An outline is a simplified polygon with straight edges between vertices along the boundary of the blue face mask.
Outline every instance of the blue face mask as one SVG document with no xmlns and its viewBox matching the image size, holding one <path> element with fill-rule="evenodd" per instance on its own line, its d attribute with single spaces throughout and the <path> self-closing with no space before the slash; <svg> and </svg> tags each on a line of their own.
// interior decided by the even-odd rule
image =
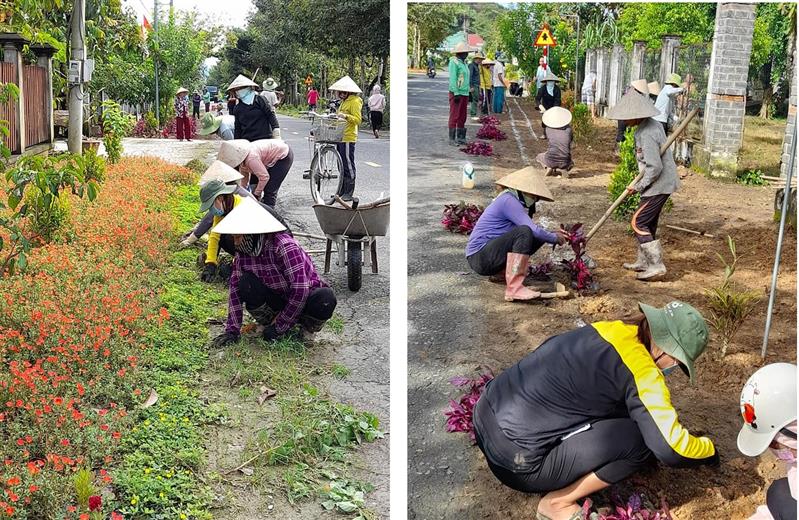
<svg viewBox="0 0 799 520">
<path fill-rule="evenodd" d="M 666 367 L 668 368 L 661 369 L 661 371 L 664 377 L 665 377 L 672 373 L 677 367 L 677 365 L 672 365 L 674 366 Z"/>
<path fill-rule="evenodd" d="M 236 91 L 236 95 L 243 103 L 248 105 L 252 104 L 254 99 L 255 93 L 251 88 L 244 88 Z"/>
<path fill-rule="evenodd" d="M 224 216 L 224 210 L 220 209 L 215 206 L 212 206 L 209 210 L 211 214 L 215 216 L 220 217 Z"/>
</svg>

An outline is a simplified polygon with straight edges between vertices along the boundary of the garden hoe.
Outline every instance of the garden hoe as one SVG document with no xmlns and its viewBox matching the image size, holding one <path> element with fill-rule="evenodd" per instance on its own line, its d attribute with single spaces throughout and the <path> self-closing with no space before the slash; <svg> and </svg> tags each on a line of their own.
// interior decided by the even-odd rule
<svg viewBox="0 0 799 520">
<path fill-rule="evenodd" d="M 699 108 L 694 108 L 668 138 L 662 146 L 660 150 L 661 156 L 665 153 L 680 134 L 686 129 L 688 125 L 698 112 Z M 628 197 L 629 193 L 626 189 L 615 201 L 600 219 L 587 234 L 585 238 L 586 244 L 596 232 L 604 223 L 621 203 Z M 642 171 L 627 187 L 632 187 L 644 177 Z"/>
</svg>

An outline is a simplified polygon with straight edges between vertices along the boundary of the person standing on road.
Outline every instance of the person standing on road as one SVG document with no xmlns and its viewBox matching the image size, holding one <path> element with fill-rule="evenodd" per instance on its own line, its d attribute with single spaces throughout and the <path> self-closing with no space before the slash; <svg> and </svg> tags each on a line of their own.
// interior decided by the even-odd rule
<svg viewBox="0 0 799 520">
<path fill-rule="evenodd" d="M 497 114 L 503 113 L 505 101 L 505 94 L 506 88 L 505 73 L 504 60 L 498 57 L 493 68 L 493 76 L 492 80 L 493 92 L 493 112 Z"/>
<path fill-rule="evenodd" d="M 484 54 L 477 52 L 473 57 L 469 66 L 470 88 L 469 96 L 470 100 L 470 114 L 473 118 L 477 118 L 477 108 L 480 97 L 481 80 L 480 76 L 481 68 L 481 64 L 485 58 Z"/>
<path fill-rule="evenodd" d="M 655 107 L 660 112 L 654 119 L 662 124 L 664 128 L 664 132 L 668 135 L 669 127 L 675 122 L 676 116 L 674 113 L 675 105 L 674 101 L 676 96 L 682 93 L 685 90 L 679 86 L 682 77 L 675 73 L 671 73 L 667 78 L 663 87 L 657 95 L 655 103 Z"/>
<path fill-rule="evenodd" d="M 539 65 L 536 71 L 536 94 L 541 89 L 544 79 L 547 75 L 547 66 L 545 58 L 541 57 L 539 60 Z"/>
<path fill-rule="evenodd" d="M 785 363 L 773 363 L 758 369 L 745 384 L 740 397 L 740 407 L 744 422 L 737 439 L 737 445 L 740 452 L 749 457 L 756 457 L 770 449 L 775 456 L 787 466 L 787 477 L 776 480 L 770 484 L 766 493 L 766 505 L 758 507 L 754 515 L 748 520 L 793 520 L 797 518 L 797 368 L 795 364 Z"/>
<path fill-rule="evenodd" d="M 231 238 L 236 250 L 229 285 L 228 313 L 224 332 L 212 340 L 212 347 L 220 348 L 237 342 L 240 338 L 244 308 L 263 327 L 262 338 L 270 343 L 285 337 L 312 341 L 314 336 L 332 316 L 337 304 L 335 293 L 318 273 L 309 255 L 296 241 L 286 226 L 263 207 L 250 199 L 244 199 L 213 231 Z"/>
<path fill-rule="evenodd" d="M 316 89 L 313 85 L 310 85 L 307 96 L 308 110 L 315 112 L 316 110 L 319 97 L 318 91 Z"/>
<path fill-rule="evenodd" d="M 449 119 L 448 123 L 449 133 L 449 145 L 466 144 L 466 130 L 465 125 L 470 84 L 469 70 L 465 62 L 470 48 L 463 42 L 459 42 L 452 51 L 454 56 L 450 57 L 448 69 L 449 75 Z"/>
<path fill-rule="evenodd" d="M 596 88 L 596 81 L 597 77 L 595 67 L 592 66 L 591 70 L 586 76 L 582 85 L 581 92 L 581 101 L 589 107 L 592 119 L 596 118 L 595 98 Z"/>
<path fill-rule="evenodd" d="M 211 98 L 210 92 L 206 89 L 202 97 L 206 114 L 210 112 L 210 108 Z"/>
<path fill-rule="evenodd" d="M 679 182 L 676 165 L 670 152 L 661 156 L 660 149 L 667 139 L 662 125 L 653 118 L 659 113 L 650 100 L 636 92 L 629 92 L 606 114 L 608 119 L 623 120 L 628 127 L 636 126 L 635 135 L 636 158 L 639 170 L 645 175 L 636 185 L 627 188 L 628 194 L 641 193 L 640 203 L 632 218 L 631 225 L 639 245 L 637 262 L 623 264 L 623 268 L 639 272 L 636 279 L 649 280 L 664 275 L 667 271 L 663 261 L 663 254 L 661 242 L 655 238 L 660 212 L 672 193 L 678 190 Z"/>
<path fill-rule="evenodd" d="M 623 95 L 625 95 L 631 91 L 635 92 L 643 96 L 649 96 L 648 82 L 644 79 L 640 79 L 632 82 L 624 90 Z M 625 140 L 626 124 L 622 119 L 617 122 L 617 127 L 616 142 L 614 150 L 614 155 L 619 158 L 620 155 L 620 144 Z"/>
<path fill-rule="evenodd" d="M 355 189 L 356 173 L 355 147 L 358 139 L 358 129 L 362 119 L 363 99 L 358 95 L 363 92 L 349 76 L 345 76 L 329 86 L 330 90 L 336 93 L 341 102 L 336 115 L 347 123 L 344 130 L 342 142 L 336 144 L 337 149 L 342 161 L 343 168 L 339 196 L 343 201 L 352 201 Z M 325 203 L 331 206 L 335 201 L 335 196 L 331 196 Z"/>
<path fill-rule="evenodd" d="M 235 104 L 230 113 L 235 116 L 234 139 L 244 139 L 251 141 L 276 138 L 280 139 L 281 135 L 278 121 L 273 109 L 264 98 L 256 94 L 255 89 L 258 85 L 241 74 L 228 86 L 228 92 L 233 94 L 235 98 Z"/>
<path fill-rule="evenodd" d="M 191 141 L 191 124 L 189 118 L 189 107 L 188 90 L 182 87 L 177 90 L 174 106 L 175 110 L 176 136 L 179 141 L 186 139 L 187 141 Z"/>
<path fill-rule="evenodd" d="M 372 89 L 372 94 L 368 99 L 368 104 L 370 121 L 375 138 L 379 138 L 379 132 L 382 128 L 383 118 L 383 112 L 385 108 L 385 97 L 381 92 L 381 88 L 379 84 L 375 84 Z"/>
<path fill-rule="evenodd" d="M 539 106 L 539 110 L 542 114 L 553 107 L 561 107 L 561 91 L 558 85 L 559 78 L 549 71 L 543 79 L 543 88 L 539 89 L 536 95 L 536 101 Z M 542 119 L 542 128 L 546 129 L 546 126 Z M 543 138 L 546 139 L 546 131 Z"/>
<path fill-rule="evenodd" d="M 482 115 L 489 115 L 492 104 L 492 99 L 493 95 L 492 91 L 493 77 L 493 70 L 494 62 L 491 60 L 487 59 L 482 62 L 480 69 L 480 87 L 482 96 L 481 101 L 481 111 Z"/>
<path fill-rule="evenodd" d="M 279 100 L 276 91 L 278 84 L 273 78 L 269 77 L 264 81 L 262 85 L 263 89 L 260 95 L 269 102 L 270 106 L 274 109 L 279 105 Z"/>
<path fill-rule="evenodd" d="M 200 96 L 199 92 L 195 90 L 192 96 L 193 113 L 191 117 L 198 119 L 200 118 L 200 105 L 202 101 L 202 97 Z"/>
<path fill-rule="evenodd" d="M 505 301 L 528 301 L 539 297 L 540 293 L 525 287 L 523 283 L 528 271 L 530 256 L 545 244 L 564 244 L 567 236 L 561 231 L 552 233 L 535 224 L 532 219 L 536 204 L 540 200 L 553 201 L 552 195 L 542 179 L 530 166 L 512 173 L 495 182 L 503 190 L 485 210 L 479 218 L 469 238 L 466 249 L 466 255 L 469 265 L 477 274 L 490 277 L 490 281 L 506 284 Z"/>
<path fill-rule="evenodd" d="M 235 140 L 223 142 L 218 155 L 218 160 L 235 169 L 244 175 L 243 186 L 248 187 L 255 185 L 251 191 L 256 199 L 271 207 L 275 206 L 278 192 L 293 163 L 293 153 L 286 141 L 274 139 L 265 139 L 251 142 L 244 140 Z"/>
<path fill-rule="evenodd" d="M 694 365 L 709 343 L 707 327 L 701 313 L 686 303 L 674 300 L 661 309 L 638 303 L 641 314 L 621 321 L 601 321 L 549 338 L 535 350 L 487 384 L 473 411 L 473 422 L 477 445 L 483 451 L 492 473 L 505 485 L 520 492 L 542 494 L 536 513 L 537 520 L 578 520 L 584 518 L 577 500 L 622 481 L 657 460 L 668 466 L 688 468 L 719 464 L 719 454 L 710 438 L 693 436 L 680 422 L 672 403 L 666 380 L 678 367 L 694 382 Z"/>
<path fill-rule="evenodd" d="M 201 127 L 198 131 L 198 135 L 211 135 L 215 133 L 223 140 L 228 141 L 234 139 L 235 117 L 230 115 L 214 116 L 213 113 L 206 113 L 201 120 Z"/>
<path fill-rule="evenodd" d="M 571 126 L 572 116 L 571 112 L 561 107 L 553 107 L 545 112 L 542 116 L 542 121 L 545 127 L 545 135 L 547 139 L 548 150 L 537 155 L 536 160 L 545 168 L 547 176 L 555 175 L 558 169 L 564 170 L 564 177 L 568 176 L 567 172 L 571 170 L 573 166 L 571 151 L 573 140 L 573 135 Z"/>
</svg>

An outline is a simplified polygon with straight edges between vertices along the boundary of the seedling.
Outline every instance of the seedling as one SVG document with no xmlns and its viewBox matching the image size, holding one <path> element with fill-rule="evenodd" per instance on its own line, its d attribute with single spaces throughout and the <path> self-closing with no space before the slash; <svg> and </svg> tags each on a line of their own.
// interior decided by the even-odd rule
<svg viewBox="0 0 799 520">
<path fill-rule="evenodd" d="M 449 204 L 445 206 L 441 222 L 448 231 L 458 233 L 467 234 L 471 233 L 477 221 L 482 214 L 483 208 L 479 206 L 461 201 L 459 204 Z"/>
<path fill-rule="evenodd" d="M 721 284 L 705 291 L 710 312 L 709 323 L 721 334 L 722 344 L 721 356 L 726 356 L 728 347 L 743 323 L 760 301 L 760 296 L 755 291 L 738 291 L 731 279 L 735 272 L 736 266 L 739 258 L 737 254 L 734 240 L 728 235 L 727 240 L 728 247 L 732 256 L 732 262 L 728 263 L 724 257 L 717 253 L 718 258 L 724 266 L 724 275 Z"/>
<path fill-rule="evenodd" d="M 450 383 L 459 388 L 468 388 L 467 393 L 460 397 L 458 401 L 450 400 L 449 407 L 443 414 L 447 417 L 446 428 L 448 432 L 459 432 L 468 433 L 472 442 L 476 442 L 473 424 L 473 410 L 486 384 L 494 378 L 493 373 L 489 369 L 478 378 L 472 379 L 465 377 L 456 377 L 450 380 Z"/>
<path fill-rule="evenodd" d="M 470 155 L 489 156 L 493 156 L 493 147 L 488 143 L 480 141 L 473 141 L 475 142 L 468 143 L 465 147 L 460 149 L 462 151 Z"/>
</svg>

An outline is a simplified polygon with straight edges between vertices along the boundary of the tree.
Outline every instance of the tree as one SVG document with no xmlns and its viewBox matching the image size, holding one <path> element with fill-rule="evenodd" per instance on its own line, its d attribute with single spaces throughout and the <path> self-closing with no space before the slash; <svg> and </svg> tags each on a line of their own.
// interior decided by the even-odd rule
<svg viewBox="0 0 799 520">
<path fill-rule="evenodd" d="M 749 67 L 749 77 L 759 79 L 764 86 L 763 101 L 759 115 L 763 118 L 768 118 L 775 114 L 777 104 L 785 100 L 789 94 L 792 52 L 795 39 L 795 14 L 796 4 L 775 4 L 758 4 L 753 35 L 752 52 Z"/>
<path fill-rule="evenodd" d="M 648 49 L 659 49 L 662 44 L 661 37 L 666 34 L 677 34 L 682 36 L 682 42 L 685 46 L 711 41 L 714 35 L 716 3 L 629 3 L 623 5 L 620 11 L 620 15 L 617 23 L 622 42 L 627 49 L 631 49 L 635 40 L 644 40 Z"/>
<path fill-rule="evenodd" d="M 442 3 L 437 4 L 427 3 L 413 3 L 408 5 L 408 51 L 411 57 L 411 67 L 420 68 L 422 55 L 427 49 L 434 49 L 449 35 L 458 12 L 458 5 Z"/>
</svg>

